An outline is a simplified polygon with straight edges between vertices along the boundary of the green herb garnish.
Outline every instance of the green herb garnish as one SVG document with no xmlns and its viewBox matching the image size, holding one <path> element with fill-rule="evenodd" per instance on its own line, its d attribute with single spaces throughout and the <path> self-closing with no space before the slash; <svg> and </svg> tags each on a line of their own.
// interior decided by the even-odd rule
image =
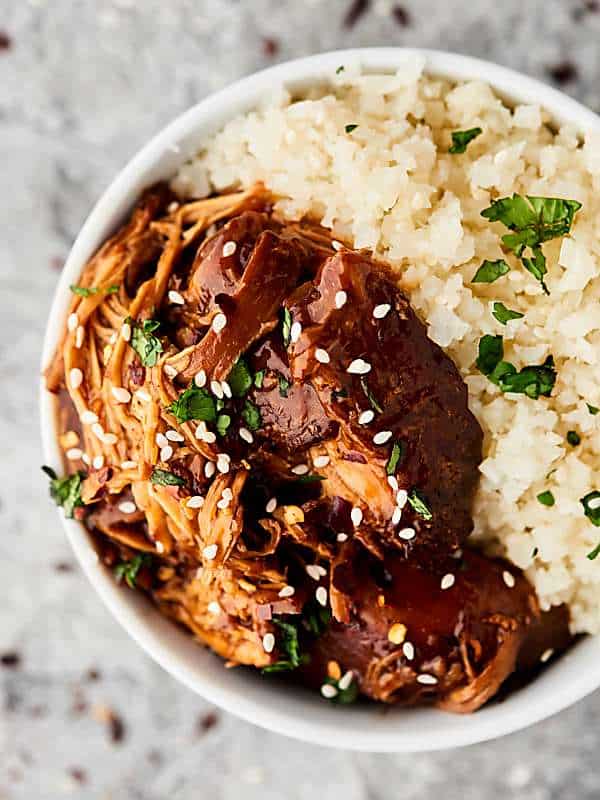
<svg viewBox="0 0 600 800">
<path fill-rule="evenodd" d="M 186 482 L 184 479 L 169 471 L 158 468 L 154 468 L 149 480 L 154 484 L 166 486 L 184 486 Z"/>
<path fill-rule="evenodd" d="M 248 392 L 252 385 L 253 379 L 247 364 L 243 358 L 239 358 L 233 367 L 227 379 L 234 397 L 242 397 Z"/>
<path fill-rule="evenodd" d="M 324 476 L 314 473 L 308 474 L 299 476 L 294 479 L 294 482 L 302 484 L 312 483 L 327 480 Z"/>
<path fill-rule="evenodd" d="M 329 626 L 331 619 L 331 611 L 329 607 L 324 607 L 314 602 L 310 602 L 303 608 L 303 624 L 307 629 L 311 633 L 316 637 L 321 636 Z"/>
<path fill-rule="evenodd" d="M 161 353 L 163 352 L 163 347 L 159 338 L 153 334 L 160 327 L 160 322 L 152 319 L 144 320 L 141 324 L 129 317 L 124 321 L 131 326 L 131 334 L 130 345 L 139 356 L 143 365 L 147 367 L 151 367 L 155 366 Z"/>
<path fill-rule="evenodd" d="M 420 492 L 415 488 L 410 490 L 408 497 L 408 502 L 417 514 L 418 514 L 424 519 L 428 521 L 432 519 L 433 517 L 432 513 L 428 505 L 426 500 Z"/>
<path fill-rule="evenodd" d="M 482 133 L 482 130 L 479 126 L 474 128 L 462 131 L 456 131 L 451 133 L 452 141 L 452 145 L 448 151 L 451 154 L 461 154 L 465 152 L 468 144 Z"/>
<path fill-rule="evenodd" d="M 543 396 L 550 396 L 556 379 L 553 357 L 549 356 L 542 365 L 526 366 L 519 371 L 510 363 L 503 360 L 504 353 L 502 336 L 484 335 L 479 343 L 479 352 L 476 364 L 477 368 L 504 392 L 521 393 L 533 399 Z"/>
<path fill-rule="evenodd" d="M 152 561 L 151 555 L 146 553 L 135 555 L 132 559 L 121 562 L 115 567 L 114 572 L 115 576 L 119 582 L 124 579 L 131 589 L 136 589 L 136 581 L 138 574 L 143 566 L 149 565 Z"/>
<path fill-rule="evenodd" d="M 361 386 L 365 395 L 367 398 L 372 408 L 379 413 L 383 413 L 383 410 L 372 392 L 369 387 L 366 377 L 362 376 L 360 379 Z"/>
<path fill-rule="evenodd" d="M 492 314 L 501 324 L 506 325 L 507 322 L 511 320 L 523 318 L 524 314 L 509 309 L 501 302 L 494 302 Z"/>
<path fill-rule="evenodd" d="M 545 242 L 561 236 L 567 235 L 570 231 L 575 213 L 582 207 L 578 201 L 515 194 L 511 197 L 503 198 L 493 201 L 491 205 L 481 212 L 482 216 L 492 222 L 499 221 L 513 232 L 502 237 L 503 245 L 518 257 L 529 272 L 539 281 L 545 293 L 550 294 L 544 280 L 547 272 L 545 257 L 540 246 Z M 530 248 L 531 256 L 524 257 L 525 248 Z"/>
<path fill-rule="evenodd" d="M 336 70 L 336 75 L 339 75 L 343 70 L 344 72 L 345 67 L 342 65 L 340 65 Z"/>
<path fill-rule="evenodd" d="M 247 399 L 241 412 L 242 416 L 250 431 L 255 431 L 259 429 L 262 423 L 262 420 L 260 412 L 257 406 Z"/>
<path fill-rule="evenodd" d="M 338 684 L 338 681 L 329 677 L 325 677 L 324 683 L 334 686 L 337 690 L 337 694 L 331 698 L 327 698 L 332 704 L 350 704 L 356 701 L 359 695 L 359 690 L 357 682 L 354 678 L 346 689 L 341 689 Z"/>
<path fill-rule="evenodd" d="M 535 558 L 538 554 L 539 553 L 539 549 L 536 545 L 536 547 L 534 547 L 531 554 L 531 558 Z"/>
<path fill-rule="evenodd" d="M 491 283 L 509 272 L 510 268 L 504 259 L 500 259 L 496 260 L 484 260 L 472 279 L 471 283 Z"/>
<path fill-rule="evenodd" d="M 588 553 L 586 557 L 590 560 L 595 560 L 600 553 L 600 542 L 593 550 Z"/>
<path fill-rule="evenodd" d="M 62 507 L 66 518 L 73 518 L 74 509 L 84 505 L 81 496 L 81 490 L 82 482 L 86 475 L 82 472 L 77 472 L 63 478 L 58 478 L 54 470 L 48 466 L 42 466 L 42 470 L 50 479 L 50 495 L 57 505 Z"/>
<path fill-rule="evenodd" d="M 406 451 L 406 446 L 404 442 L 398 439 L 393 445 L 391 453 L 386 466 L 386 474 L 389 476 L 394 475 L 399 464 L 404 458 Z"/>
<path fill-rule="evenodd" d="M 595 490 L 589 493 L 579 500 L 583 506 L 585 515 L 595 526 L 600 526 L 600 491 Z"/>
<path fill-rule="evenodd" d="M 225 436 L 229 427 L 231 423 L 231 417 L 227 414 L 222 414 L 218 416 L 216 423 L 216 430 L 220 436 Z"/>
<path fill-rule="evenodd" d="M 586 403 L 586 405 L 590 414 L 594 416 L 598 414 L 600 410 L 599 408 L 595 406 L 588 403 Z"/>
<path fill-rule="evenodd" d="M 264 370 L 260 370 L 255 373 L 254 378 L 254 384 L 256 388 L 262 388 L 265 372 Z"/>
<path fill-rule="evenodd" d="M 552 492 L 548 490 L 542 492 L 537 495 L 537 499 L 541 504 L 545 506 L 550 507 L 554 506 L 555 500 L 554 496 Z"/>
<path fill-rule="evenodd" d="M 281 397 L 288 398 L 288 391 L 291 385 L 290 383 L 283 375 L 279 374 L 278 379 L 279 392 Z"/>
<path fill-rule="evenodd" d="M 207 422 L 214 422 L 216 419 L 216 414 L 217 410 L 214 398 L 203 388 L 199 388 L 193 383 L 166 409 L 174 415 L 180 424 L 190 420 L 195 420 Z"/>
<path fill-rule="evenodd" d="M 109 294 L 116 293 L 120 287 L 119 285 L 111 285 L 105 288 L 99 287 L 85 287 L 72 284 L 74 285 L 70 285 L 70 290 L 75 294 L 79 296 L 86 297 L 100 293 Z"/>
<path fill-rule="evenodd" d="M 498 364 L 502 361 L 504 353 L 503 344 L 503 337 L 500 335 L 491 335 L 487 334 L 482 337 L 479 343 L 478 354 L 476 365 L 479 371 L 489 377 L 494 371 Z"/>
<path fill-rule="evenodd" d="M 581 438 L 579 434 L 574 430 L 569 430 L 566 437 L 568 444 L 574 447 L 578 446 L 581 442 Z"/>
<path fill-rule="evenodd" d="M 358 126 L 357 124 L 349 124 L 345 126 L 345 132 L 348 133 L 352 133 Z"/>
<path fill-rule="evenodd" d="M 283 310 L 282 319 L 282 333 L 283 343 L 285 347 L 289 346 L 291 339 L 291 334 L 292 318 L 289 310 L 286 306 Z"/>
<path fill-rule="evenodd" d="M 276 662 L 263 668 L 262 673 L 271 673 L 294 670 L 295 669 L 308 661 L 308 655 L 301 655 L 298 628 L 295 624 L 278 619 L 273 619 L 273 621 L 280 629 L 281 633 L 277 641 L 278 648 L 284 657 Z"/>
</svg>

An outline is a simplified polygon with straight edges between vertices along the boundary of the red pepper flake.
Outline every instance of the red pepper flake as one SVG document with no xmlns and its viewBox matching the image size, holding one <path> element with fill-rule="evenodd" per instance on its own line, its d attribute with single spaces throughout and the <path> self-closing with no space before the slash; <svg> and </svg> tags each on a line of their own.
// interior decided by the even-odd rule
<svg viewBox="0 0 600 800">
<path fill-rule="evenodd" d="M 57 562 L 54 566 L 54 570 L 59 573 L 72 573 L 74 570 L 74 565 L 69 562 Z"/>
<path fill-rule="evenodd" d="M 218 724 L 219 719 L 218 715 L 214 712 L 209 712 L 200 716 L 197 723 L 196 729 L 198 734 L 202 735 L 208 732 Z"/>
<path fill-rule="evenodd" d="M 87 670 L 85 676 L 86 680 L 90 682 L 95 682 L 101 680 L 101 674 L 99 670 L 95 668 L 91 668 Z"/>
<path fill-rule="evenodd" d="M 56 271 L 60 271 L 64 268 L 65 259 L 59 256 L 53 256 L 50 261 L 50 266 L 52 270 Z"/>
<path fill-rule="evenodd" d="M 392 9 L 392 16 L 399 26 L 403 27 L 407 27 L 411 24 L 411 19 L 409 13 L 403 6 L 399 5 L 395 5 Z"/>
<path fill-rule="evenodd" d="M 13 44 L 12 39 L 6 31 L 0 31 L 0 51 L 11 50 Z"/>
<path fill-rule="evenodd" d="M 110 738 L 113 743 L 118 744 L 122 742 L 125 736 L 125 726 L 121 717 L 115 712 L 111 711 L 108 719 L 109 733 Z"/>
<path fill-rule="evenodd" d="M 352 29 L 362 16 L 369 10 L 370 0 L 352 0 L 352 1 L 348 9 L 343 22 L 344 28 Z"/>
<path fill-rule="evenodd" d="M 557 84 L 562 85 L 572 82 L 578 78 L 579 74 L 578 68 L 572 61 L 565 60 L 547 69 L 549 75 Z"/>
<path fill-rule="evenodd" d="M 0 657 L 0 663 L 3 667 L 11 669 L 17 669 L 21 664 L 21 658 L 20 654 L 15 651 L 4 652 Z"/>
<path fill-rule="evenodd" d="M 145 368 L 138 357 L 136 356 L 129 365 L 129 375 L 132 385 L 141 386 L 145 383 Z"/>
<path fill-rule="evenodd" d="M 81 768 L 77 767 L 69 768 L 68 773 L 73 780 L 80 785 L 84 785 L 87 781 L 87 775 L 85 771 Z"/>
<path fill-rule="evenodd" d="M 263 53 L 265 57 L 271 58 L 275 57 L 279 52 L 280 46 L 278 40 L 270 37 L 263 37 L 262 44 L 263 42 Z"/>
</svg>

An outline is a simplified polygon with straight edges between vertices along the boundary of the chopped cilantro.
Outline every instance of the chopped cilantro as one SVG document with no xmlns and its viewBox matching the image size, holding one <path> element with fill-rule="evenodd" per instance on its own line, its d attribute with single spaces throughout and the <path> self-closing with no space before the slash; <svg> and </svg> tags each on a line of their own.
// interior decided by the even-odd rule
<svg viewBox="0 0 600 800">
<path fill-rule="evenodd" d="M 590 560 L 595 560 L 600 553 L 600 542 L 594 549 L 587 554 L 587 558 Z"/>
<path fill-rule="evenodd" d="M 216 408 L 215 401 L 211 395 L 204 389 L 198 387 L 193 383 L 166 409 L 174 415 L 180 424 L 190 420 L 197 420 L 207 422 L 214 422 L 216 419 Z"/>
<path fill-rule="evenodd" d="M 331 611 L 328 607 L 324 607 L 319 604 L 312 602 L 308 602 L 303 610 L 303 624 L 308 631 L 317 637 L 321 636 L 329 626 L 331 619 Z"/>
<path fill-rule="evenodd" d="M 594 416 L 598 414 L 600 410 L 599 408 L 595 406 L 588 403 L 586 403 L 586 405 L 590 414 Z"/>
<path fill-rule="evenodd" d="M 579 500 L 583 506 L 585 515 L 595 526 L 600 526 L 600 491 L 595 490 L 589 493 Z"/>
<path fill-rule="evenodd" d="M 348 133 L 352 133 L 358 126 L 357 124 L 349 124 L 345 126 L 345 132 Z"/>
<path fill-rule="evenodd" d="M 220 436 L 225 436 L 229 427 L 231 423 L 231 417 L 227 414 L 220 414 L 217 419 L 216 424 L 216 430 Z"/>
<path fill-rule="evenodd" d="M 415 488 L 410 490 L 408 497 L 408 501 L 411 506 L 419 516 L 428 521 L 432 519 L 433 517 L 432 513 L 428 505 L 426 500 L 420 492 Z"/>
<path fill-rule="evenodd" d="M 492 314 L 501 324 L 506 325 L 507 322 L 511 320 L 523 318 L 524 314 L 509 309 L 501 302 L 494 302 Z"/>
<path fill-rule="evenodd" d="M 383 410 L 372 392 L 369 387 L 366 377 L 362 376 L 360 379 L 361 386 L 365 395 L 367 398 L 372 408 L 379 413 L 383 413 Z"/>
<path fill-rule="evenodd" d="M 496 260 L 484 260 L 472 279 L 471 283 L 491 283 L 509 272 L 510 268 L 504 259 L 500 259 Z"/>
<path fill-rule="evenodd" d="M 246 399 L 242 412 L 242 416 L 250 431 L 255 431 L 259 429 L 262 423 L 262 420 L 260 412 L 257 406 L 250 401 Z"/>
<path fill-rule="evenodd" d="M 337 690 L 337 694 L 331 698 L 327 698 L 332 704 L 350 704 L 356 701 L 359 695 L 359 690 L 357 682 L 354 678 L 346 689 L 341 689 L 338 684 L 338 681 L 329 677 L 325 677 L 324 683 L 334 686 Z"/>
<path fill-rule="evenodd" d="M 294 479 L 294 483 L 302 483 L 300 484 L 312 483 L 327 480 L 324 476 L 314 473 L 308 474 L 299 476 Z"/>
<path fill-rule="evenodd" d="M 285 307 L 282 314 L 282 333 L 283 343 L 285 347 L 289 346 L 291 339 L 291 332 L 292 318 L 289 309 Z"/>
<path fill-rule="evenodd" d="M 466 150 L 468 144 L 482 133 L 482 129 L 478 127 L 473 128 L 462 131 L 456 131 L 451 133 L 452 141 L 452 145 L 448 151 L 451 154 L 463 154 Z"/>
<path fill-rule="evenodd" d="M 284 657 L 276 662 L 263 668 L 262 673 L 269 673 L 293 670 L 300 666 L 308 661 L 308 656 L 301 654 L 298 630 L 297 624 L 274 618 L 272 622 L 280 628 L 281 633 L 277 641 L 278 648 Z"/>
<path fill-rule="evenodd" d="M 256 388 L 262 388 L 265 372 L 264 370 L 260 370 L 255 373 L 254 380 L 254 384 Z"/>
<path fill-rule="evenodd" d="M 279 374 L 278 379 L 279 392 L 281 397 L 288 398 L 288 391 L 290 387 L 290 383 L 283 375 Z"/>
<path fill-rule="evenodd" d="M 581 442 L 581 438 L 579 434 L 574 430 L 569 430 L 566 437 L 568 444 L 574 447 L 578 446 Z"/>
<path fill-rule="evenodd" d="M 154 484 L 166 486 L 184 486 L 186 482 L 184 479 L 169 471 L 158 468 L 154 468 L 149 480 Z"/>
<path fill-rule="evenodd" d="M 503 337 L 500 335 L 491 335 L 487 334 L 482 337 L 479 343 L 479 350 L 476 365 L 480 372 L 487 376 L 491 375 L 502 360 L 504 352 L 503 347 Z"/>
<path fill-rule="evenodd" d="M 139 554 L 128 560 L 119 563 L 114 570 L 114 574 L 119 582 L 124 579 L 131 589 L 136 589 L 136 581 L 138 574 L 143 566 L 149 565 L 152 561 L 152 558 L 148 553 Z"/>
<path fill-rule="evenodd" d="M 537 499 L 543 506 L 551 507 L 555 505 L 555 500 L 554 496 L 552 492 L 548 490 L 542 492 L 537 495 Z"/>
<path fill-rule="evenodd" d="M 345 68 L 344 65 L 340 65 L 336 70 L 336 74 L 338 75 L 342 72 L 343 72 Z"/>
<path fill-rule="evenodd" d="M 145 320 L 141 323 L 134 321 L 130 316 L 125 320 L 131 327 L 131 334 L 130 345 L 139 356 L 143 365 L 147 367 L 151 367 L 155 366 L 161 353 L 163 352 L 163 347 L 159 338 L 153 334 L 160 327 L 160 322 L 152 319 Z"/>
<path fill-rule="evenodd" d="M 63 478 L 58 478 L 54 470 L 47 466 L 43 466 L 42 469 L 50 479 L 50 495 L 57 505 L 62 506 L 66 518 L 72 518 L 74 509 L 84 505 L 81 496 L 81 488 L 82 482 L 86 475 L 82 472 L 77 472 Z"/>
<path fill-rule="evenodd" d="M 391 453 L 386 466 L 386 474 L 389 476 L 394 475 L 399 464 L 404 458 L 406 451 L 406 446 L 404 442 L 398 439 L 393 445 Z"/>
<path fill-rule="evenodd" d="M 247 364 L 243 358 L 239 358 L 233 367 L 227 379 L 234 397 L 242 397 L 248 392 L 252 385 L 253 379 Z"/>
<path fill-rule="evenodd" d="M 484 335 L 479 343 L 479 352 L 476 364 L 477 368 L 504 392 L 521 393 L 535 400 L 540 396 L 550 396 L 556 380 L 553 357 L 549 356 L 542 365 L 533 365 L 524 367 L 518 372 L 512 364 L 503 360 L 504 353 L 502 336 Z"/>
</svg>

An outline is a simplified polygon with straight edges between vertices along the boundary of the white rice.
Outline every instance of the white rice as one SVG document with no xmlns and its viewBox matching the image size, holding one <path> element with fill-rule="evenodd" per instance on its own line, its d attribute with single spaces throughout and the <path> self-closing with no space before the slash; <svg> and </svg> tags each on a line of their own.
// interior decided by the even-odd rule
<svg viewBox="0 0 600 800">
<path fill-rule="evenodd" d="M 198 196 L 261 180 L 281 199 L 276 208 L 290 220 L 314 215 L 337 236 L 357 248 L 370 248 L 395 266 L 400 284 L 428 326 L 430 337 L 445 349 L 461 370 L 469 389 L 470 405 L 486 433 L 480 487 L 474 507 L 476 537 L 524 569 L 535 586 L 543 609 L 564 602 L 570 603 L 574 632 L 600 632 L 600 561 L 585 557 L 600 542 L 600 531 L 584 515 L 579 498 L 600 486 L 600 416 L 591 416 L 585 403 L 600 406 L 600 134 L 588 134 L 582 144 L 573 128 L 564 127 L 554 134 L 546 125 L 549 116 L 537 106 L 506 107 L 483 82 L 455 85 L 422 75 L 423 64 L 412 61 L 394 75 L 364 75 L 347 63 L 328 85 L 295 102 L 282 90 L 272 106 L 233 120 L 174 181 L 180 192 Z M 510 255 L 511 273 L 491 284 L 470 283 L 483 259 L 501 259 L 500 236 L 507 230 L 479 216 L 492 200 L 515 192 L 577 200 L 582 203 L 569 237 L 545 243 L 550 297 L 544 296 L 537 281 Z M 554 355 L 558 376 L 552 397 L 533 400 L 523 395 L 504 395 L 474 367 L 479 339 L 485 334 L 503 334 L 507 359 L 519 368 Z M 451 132 L 479 126 L 484 130 L 462 155 L 448 155 Z M 526 316 L 502 326 L 491 315 L 491 301 L 499 300 Z M 553 492 L 556 504 L 547 508 L 535 498 L 545 489 Z M 564 438 L 570 429 L 578 430 L 583 444 L 570 447 Z M 348 134 L 346 125 L 358 126 Z"/>
</svg>

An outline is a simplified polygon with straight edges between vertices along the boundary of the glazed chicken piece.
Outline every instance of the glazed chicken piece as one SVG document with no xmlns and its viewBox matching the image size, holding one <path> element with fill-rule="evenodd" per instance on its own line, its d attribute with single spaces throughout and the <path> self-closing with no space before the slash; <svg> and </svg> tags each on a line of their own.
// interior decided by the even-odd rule
<svg viewBox="0 0 600 800">
<path fill-rule="evenodd" d="M 487 558 L 469 549 L 460 560 L 454 560 L 452 572 L 425 570 L 396 556 L 387 558 L 384 564 L 354 549 L 333 571 L 332 584 L 349 599 L 351 612 L 348 624 L 332 621 L 326 632 L 312 643 L 309 664 L 302 668 L 301 679 L 313 687 L 322 685 L 328 673 L 328 663 L 336 662 L 342 673 L 351 670 L 362 694 L 377 701 L 406 704 L 432 702 L 446 710 L 463 713 L 474 711 L 494 696 L 520 659 L 530 664 L 549 648 L 559 649 L 569 643 L 568 614 L 564 608 L 551 614 L 542 614 L 531 586 L 522 574 L 506 562 Z"/>
</svg>

